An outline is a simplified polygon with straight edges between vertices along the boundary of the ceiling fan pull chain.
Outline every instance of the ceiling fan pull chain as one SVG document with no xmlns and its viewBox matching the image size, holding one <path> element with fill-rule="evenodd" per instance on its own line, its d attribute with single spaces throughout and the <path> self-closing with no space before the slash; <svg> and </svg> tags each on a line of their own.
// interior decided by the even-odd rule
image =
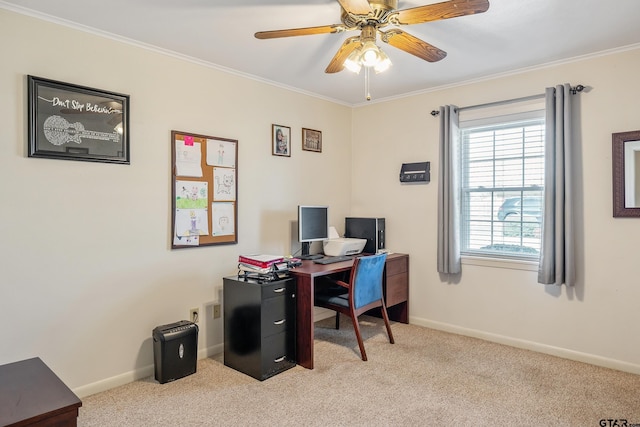
<svg viewBox="0 0 640 427">
<path fill-rule="evenodd" d="M 370 83 L 369 79 L 370 73 L 370 67 L 365 67 L 365 88 L 366 100 L 369 101 L 371 100 L 370 89 Z"/>
</svg>

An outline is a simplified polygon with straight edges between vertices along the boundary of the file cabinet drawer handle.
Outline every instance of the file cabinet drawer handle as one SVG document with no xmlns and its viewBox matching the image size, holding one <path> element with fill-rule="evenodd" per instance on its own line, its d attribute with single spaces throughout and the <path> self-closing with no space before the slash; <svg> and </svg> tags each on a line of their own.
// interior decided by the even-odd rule
<svg viewBox="0 0 640 427">
<path fill-rule="evenodd" d="M 274 289 L 273 292 L 276 293 L 281 293 L 285 291 L 285 288 L 276 288 L 278 289 Z"/>
<path fill-rule="evenodd" d="M 274 360 L 275 363 L 279 363 L 284 361 L 286 357 L 287 356 L 282 356 L 282 357 L 275 359 Z"/>
<path fill-rule="evenodd" d="M 272 322 L 275 324 L 273 325 L 280 325 L 284 324 L 286 319 L 282 319 L 280 320 Z"/>
</svg>

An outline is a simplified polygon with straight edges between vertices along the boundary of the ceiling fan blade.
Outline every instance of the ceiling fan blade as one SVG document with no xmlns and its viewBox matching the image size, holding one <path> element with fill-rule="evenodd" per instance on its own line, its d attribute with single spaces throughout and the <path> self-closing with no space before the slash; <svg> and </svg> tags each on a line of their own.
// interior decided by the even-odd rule
<svg viewBox="0 0 640 427">
<path fill-rule="evenodd" d="M 329 64 L 325 70 L 325 73 L 336 73 L 342 71 L 344 68 L 344 63 L 348 56 L 360 45 L 359 41 L 359 36 L 355 36 L 346 39 L 334 56 Z"/>
<path fill-rule="evenodd" d="M 444 2 L 421 6 L 397 11 L 395 17 L 391 18 L 393 22 L 399 24 L 416 24 L 445 19 L 486 12 L 489 7 L 489 0 L 451 0 Z"/>
<path fill-rule="evenodd" d="M 334 25 L 321 26 L 313 27 L 266 31 L 256 32 L 255 37 L 259 39 L 267 39 L 287 37 L 319 34 L 336 33 L 345 29 L 342 24 L 336 24 Z"/>
<path fill-rule="evenodd" d="M 338 0 L 342 7 L 346 12 L 358 15 L 367 15 L 371 10 L 368 0 Z"/>
<path fill-rule="evenodd" d="M 436 62 L 441 60 L 446 57 L 447 53 L 444 51 L 426 42 L 399 29 L 395 29 L 385 32 L 381 32 L 381 40 L 395 47 L 420 58 L 429 62 Z"/>
</svg>

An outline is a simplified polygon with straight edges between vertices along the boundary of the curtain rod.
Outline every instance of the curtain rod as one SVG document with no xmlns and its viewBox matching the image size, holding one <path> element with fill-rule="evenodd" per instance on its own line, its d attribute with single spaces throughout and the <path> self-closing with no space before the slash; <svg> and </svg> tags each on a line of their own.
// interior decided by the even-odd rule
<svg viewBox="0 0 640 427">
<path fill-rule="evenodd" d="M 458 111 L 495 106 L 518 102 L 522 102 L 537 99 L 542 98 L 546 95 L 544 94 L 539 94 L 499 101 L 462 107 L 458 107 Z M 586 87 L 580 84 L 570 88 L 571 93 L 575 95 L 577 92 L 582 92 Z M 439 115 L 439 111 L 433 109 L 430 114 L 435 117 Z"/>
</svg>

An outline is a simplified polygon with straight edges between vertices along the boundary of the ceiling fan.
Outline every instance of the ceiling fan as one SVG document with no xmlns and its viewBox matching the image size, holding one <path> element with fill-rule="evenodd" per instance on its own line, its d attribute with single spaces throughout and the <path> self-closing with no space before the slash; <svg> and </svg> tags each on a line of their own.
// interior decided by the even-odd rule
<svg viewBox="0 0 640 427">
<path fill-rule="evenodd" d="M 350 61 L 357 53 L 360 65 L 373 66 L 386 58 L 387 66 L 391 64 L 386 56 L 375 44 L 378 34 L 382 41 L 426 61 L 433 62 L 441 60 L 446 56 L 446 52 L 398 28 L 403 25 L 418 24 L 485 12 L 489 7 L 489 0 L 451 0 L 397 11 L 398 0 L 338 0 L 341 6 L 341 24 L 312 27 L 256 32 L 255 37 L 259 39 L 266 39 L 342 32 L 360 30 L 360 34 L 346 39 L 325 70 L 326 73 L 335 73 L 341 71 L 346 67 L 353 70 L 350 66 Z M 367 58 L 373 61 L 367 64 Z M 371 53 L 368 58 L 367 51 Z"/>
</svg>

